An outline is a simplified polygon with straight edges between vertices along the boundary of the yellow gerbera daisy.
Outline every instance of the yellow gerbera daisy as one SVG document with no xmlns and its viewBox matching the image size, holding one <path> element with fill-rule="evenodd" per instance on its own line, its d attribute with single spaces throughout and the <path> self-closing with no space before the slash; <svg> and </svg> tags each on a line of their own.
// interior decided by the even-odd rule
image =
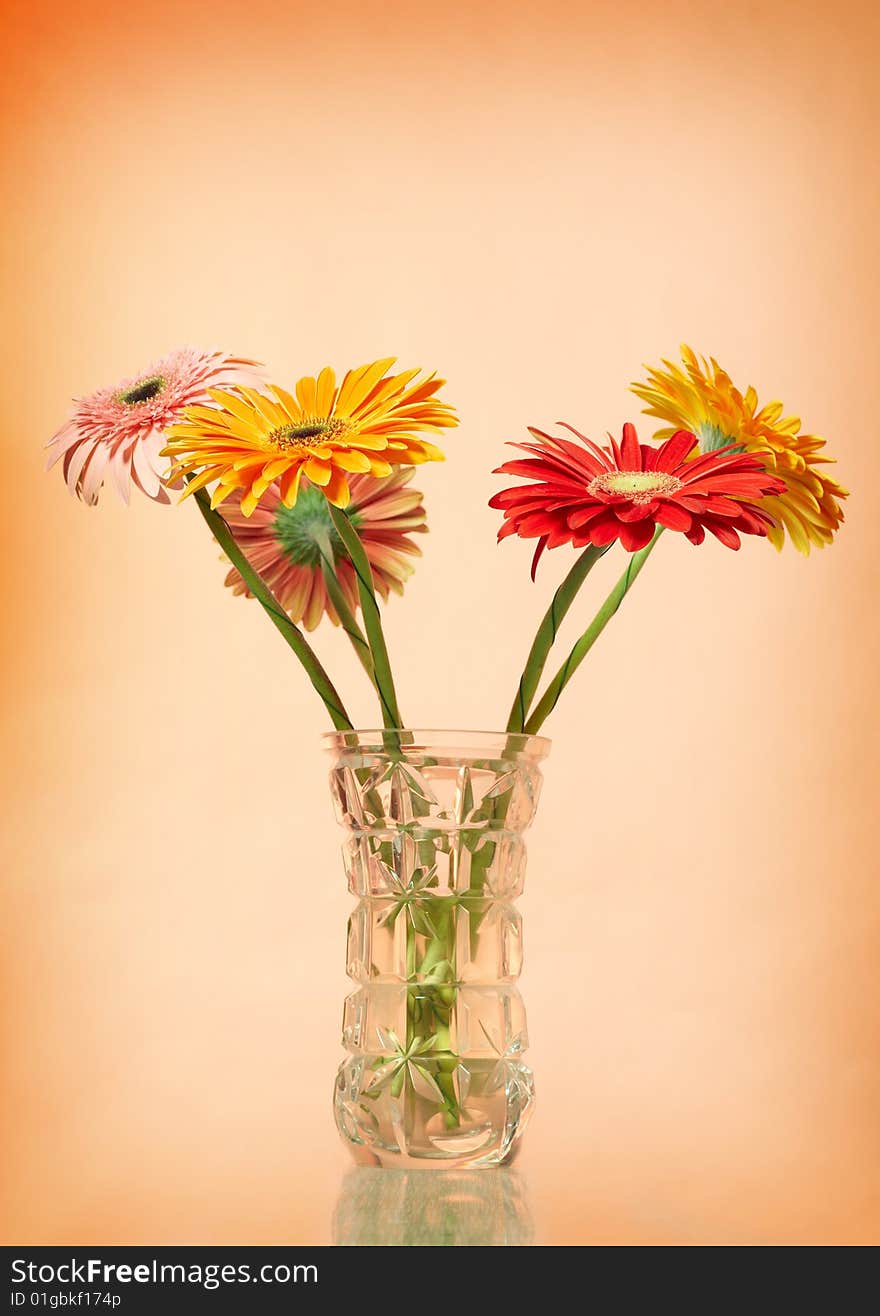
<svg viewBox="0 0 880 1316">
<path fill-rule="evenodd" d="M 656 439 L 666 439 L 681 427 L 696 434 L 701 451 L 706 452 L 734 443 L 746 451 L 761 454 L 767 470 L 785 483 L 786 493 L 762 499 L 761 505 L 775 521 L 767 536 L 778 550 L 783 546 L 785 529 L 797 550 L 808 555 L 811 544 L 821 547 L 831 542 L 844 517 L 839 501 L 849 493 L 820 468 L 834 460 L 821 454 L 826 442 L 821 438 L 800 432 L 800 418 L 783 416 L 782 404 L 774 401 L 759 409 L 757 394 L 750 385 L 743 395 L 714 359 L 700 358 L 685 344 L 681 349 L 684 369 L 664 359 L 664 370 L 648 368 L 648 380 L 630 385 L 635 395 L 648 404 L 644 413 L 671 423 L 654 434 Z"/>
<path fill-rule="evenodd" d="M 445 381 L 431 375 L 414 384 L 419 369 L 388 376 L 394 357 L 351 369 L 337 387 L 334 371 L 325 367 L 316 378 L 302 377 L 295 386 L 295 396 L 277 385 L 268 385 L 271 396 L 250 387 L 207 390 L 214 406 L 187 406 L 182 419 L 168 429 L 169 442 L 162 454 L 174 459 L 173 476 L 190 476 L 184 496 L 217 481 L 211 502 L 214 507 L 239 490 L 241 511 L 247 518 L 276 480 L 283 504 L 293 507 L 303 474 L 336 506 L 344 509 L 350 501 L 349 472 L 387 478 L 394 467 L 444 459 L 441 450 L 418 436 L 420 432 L 437 432 L 458 424 L 452 407 L 434 397 Z"/>
</svg>

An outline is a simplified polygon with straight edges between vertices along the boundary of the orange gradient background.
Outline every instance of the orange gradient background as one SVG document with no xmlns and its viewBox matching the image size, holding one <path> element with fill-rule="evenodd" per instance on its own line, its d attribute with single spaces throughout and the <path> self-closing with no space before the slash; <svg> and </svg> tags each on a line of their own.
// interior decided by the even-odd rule
<svg viewBox="0 0 880 1316">
<path fill-rule="evenodd" d="M 443 465 L 419 470 L 433 529 L 406 597 L 386 613 L 403 709 L 413 726 L 501 726 L 536 622 L 570 558 L 551 553 L 532 587 L 525 544 L 494 546 L 493 467 L 526 424 L 568 419 L 597 436 L 639 413 L 625 384 L 684 338 L 827 435 L 852 496 L 838 543 L 808 560 L 750 541 L 739 555 L 668 536 L 547 728 L 555 742 L 530 852 L 524 979 L 540 1101 L 520 1163 L 538 1243 L 863 1243 L 880 1241 L 878 965 L 880 908 L 875 857 L 878 707 L 876 346 L 878 337 L 877 8 L 866 2 L 668 0 L 475 4 L 67 3 L 34 2 L 5 11 L 2 417 L 4 501 L 3 807 L 4 1241 L 24 1243 L 326 1242 L 348 1160 L 332 1125 L 348 906 L 318 741 L 323 711 L 271 626 L 222 588 L 223 568 L 194 508 L 76 504 L 40 451 L 78 395 L 132 373 L 180 342 L 222 347 L 263 359 L 278 379 L 389 354 L 441 370 L 462 418 Z M 339 633 L 322 631 L 319 645 L 361 723 L 375 723 L 372 701 Z M 598 569 L 581 620 L 620 565 Z"/>
</svg>

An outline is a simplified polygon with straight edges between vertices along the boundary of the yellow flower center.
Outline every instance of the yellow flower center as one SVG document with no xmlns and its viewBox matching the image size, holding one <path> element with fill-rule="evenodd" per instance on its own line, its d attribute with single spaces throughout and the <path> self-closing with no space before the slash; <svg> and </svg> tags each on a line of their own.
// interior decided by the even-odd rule
<svg viewBox="0 0 880 1316">
<path fill-rule="evenodd" d="M 625 498 L 636 504 L 646 504 L 657 498 L 673 496 L 682 486 L 682 481 L 677 477 L 664 471 L 613 471 L 601 473 L 593 478 L 588 485 L 588 492 L 593 496 L 602 498 L 613 497 Z"/>
<path fill-rule="evenodd" d="M 349 427 L 337 417 L 329 418 L 303 417 L 301 421 L 278 428 L 269 436 L 269 441 L 282 451 L 299 448 L 306 449 L 314 447 L 329 440 L 338 439 Z"/>
</svg>

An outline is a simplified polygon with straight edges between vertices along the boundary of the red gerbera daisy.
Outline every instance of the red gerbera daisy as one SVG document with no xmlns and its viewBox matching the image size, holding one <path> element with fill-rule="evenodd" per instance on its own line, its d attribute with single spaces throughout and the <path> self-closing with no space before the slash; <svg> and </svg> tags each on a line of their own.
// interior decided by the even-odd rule
<svg viewBox="0 0 880 1316">
<path fill-rule="evenodd" d="M 536 443 L 512 445 L 531 455 L 504 464 L 495 472 L 524 477 L 531 482 L 503 490 L 490 499 L 490 506 L 504 512 L 505 523 L 499 532 L 499 540 L 514 534 L 539 540 L 532 564 L 532 578 L 544 549 L 570 543 L 576 547 L 608 545 L 617 538 L 630 553 L 646 547 L 658 526 L 681 532 L 694 544 L 702 543 L 707 529 L 729 548 L 739 549 L 741 533 L 765 536 L 773 518 L 753 504 L 763 496 L 782 492 L 781 481 L 768 474 L 756 456 L 723 448 L 686 461 L 697 441 L 692 433 L 680 429 L 659 447 L 639 444 L 634 426 L 626 423 L 620 445 L 612 437 L 610 448 L 601 448 L 568 425 L 563 426 L 580 440 L 580 444 L 530 428 Z"/>
</svg>

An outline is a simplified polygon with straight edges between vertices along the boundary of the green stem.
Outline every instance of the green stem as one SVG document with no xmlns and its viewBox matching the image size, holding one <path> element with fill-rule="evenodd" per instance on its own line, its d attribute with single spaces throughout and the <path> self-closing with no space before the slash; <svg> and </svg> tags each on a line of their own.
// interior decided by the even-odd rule
<svg viewBox="0 0 880 1316">
<path fill-rule="evenodd" d="M 372 655 L 376 688 L 379 695 L 384 727 L 391 729 L 402 727 L 393 679 L 369 562 L 356 530 L 344 511 L 335 507 L 328 501 L 327 505 L 335 527 L 342 541 L 356 574 L 365 631 Z"/>
<path fill-rule="evenodd" d="M 258 573 L 253 568 L 221 514 L 210 507 L 210 498 L 205 490 L 199 489 L 194 496 L 200 511 L 210 530 L 230 561 L 240 574 L 251 594 L 256 598 L 296 655 L 325 706 L 336 729 L 349 730 L 353 725 L 333 684 L 310 645 Z"/>
<path fill-rule="evenodd" d="M 588 628 L 576 643 L 563 664 L 548 686 L 524 728 L 525 734 L 536 734 L 556 705 L 563 690 L 605 627 L 616 612 L 657 542 L 662 529 L 658 528 L 648 545 L 631 556 L 627 567 L 605 600 Z"/>
<path fill-rule="evenodd" d="M 444 1119 L 446 1127 L 451 1129 L 460 1126 L 460 1115 L 453 1076 L 459 1060 L 453 1050 L 450 1022 L 457 995 L 455 981 L 454 908 L 447 897 L 426 900 L 435 932 L 425 948 L 425 953 L 416 970 L 418 990 L 423 1002 L 423 1014 L 419 1019 L 411 1018 L 408 1023 L 413 1035 L 408 1037 L 408 1044 L 417 1037 L 433 1036 L 437 1065 L 434 1078 L 445 1100 Z"/>
<path fill-rule="evenodd" d="M 530 651 L 507 722 L 506 731 L 513 734 L 522 732 L 528 717 L 528 712 L 535 695 L 549 654 L 562 622 L 593 565 L 608 549 L 609 545 L 598 547 L 589 544 L 579 556 L 563 582 L 555 592 L 550 606 L 539 627 Z"/>
<path fill-rule="evenodd" d="M 371 682 L 375 685 L 375 673 L 369 645 L 350 607 L 337 577 L 331 547 L 319 541 L 317 545 L 320 556 L 324 581 L 331 602 L 339 618 L 340 624 L 348 637 L 356 654 Z"/>
</svg>

